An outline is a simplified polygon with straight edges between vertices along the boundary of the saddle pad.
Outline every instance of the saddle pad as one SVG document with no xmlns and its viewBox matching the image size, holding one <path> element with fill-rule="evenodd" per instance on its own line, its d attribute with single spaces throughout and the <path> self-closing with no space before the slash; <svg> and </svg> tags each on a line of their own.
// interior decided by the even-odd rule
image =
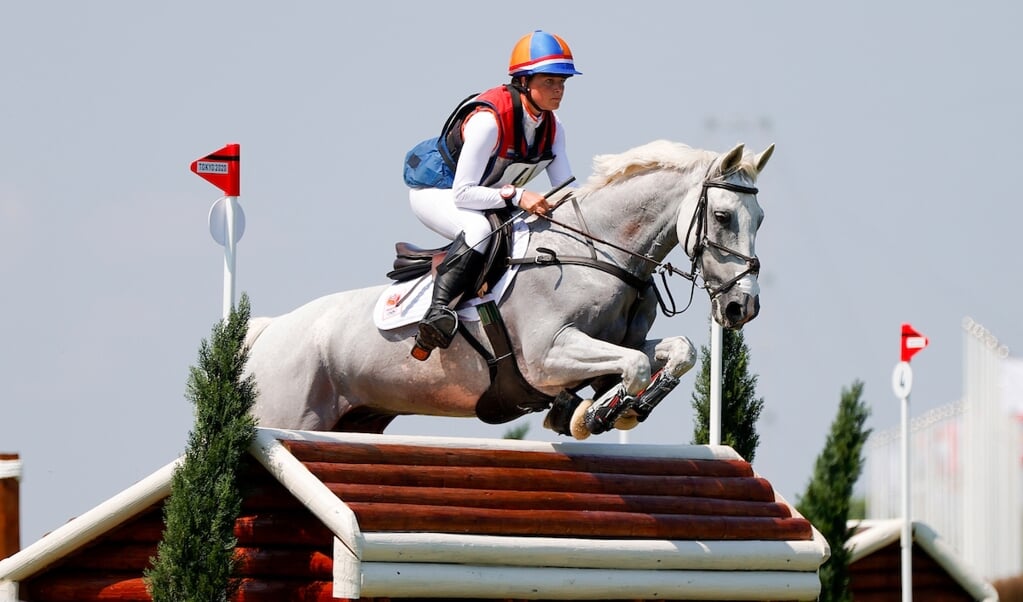
<svg viewBox="0 0 1023 602">
<path fill-rule="evenodd" d="M 395 283 L 385 288 L 374 306 L 373 317 L 375 325 L 379 330 L 389 330 L 420 322 L 432 302 L 433 275 L 429 275 L 409 281 Z M 480 304 L 489 300 L 494 300 L 499 303 L 518 270 L 519 265 L 512 265 L 503 275 L 491 291 L 482 297 L 473 297 L 460 303 L 456 309 L 460 319 L 466 321 L 478 321 L 479 317 L 475 307 Z M 515 220 L 511 240 L 511 257 L 521 259 L 527 251 L 529 239 L 529 228 L 523 220 Z"/>
</svg>

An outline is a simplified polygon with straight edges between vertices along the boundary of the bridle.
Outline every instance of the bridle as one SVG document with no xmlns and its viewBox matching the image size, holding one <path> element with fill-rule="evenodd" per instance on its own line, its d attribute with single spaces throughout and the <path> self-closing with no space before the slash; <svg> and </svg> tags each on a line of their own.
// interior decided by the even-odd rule
<svg viewBox="0 0 1023 602">
<path fill-rule="evenodd" d="M 722 180 L 705 180 L 703 184 L 700 197 L 684 242 L 684 248 L 688 248 L 691 234 L 695 231 L 700 231 L 699 239 L 694 243 L 691 257 L 692 261 L 690 276 L 695 279 L 697 272 L 697 264 L 706 248 L 711 247 L 718 250 L 723 254 L 737 257 L 745 261 L 747 267 L 725 282 L 712 289 L 704 278 L 704 287 L 712 299 L 729 290 L 741 279 L 749 274 L 758 275 L 760 270 L 760 262 L 758 257 L 744 254 L 710 239 L 708 235 L 708 215 L 709 211 L 708 188 L 718 188 L 744 194 L 757 194 L 759 188 L 732 183 Z"/>
<path fill-rule="evenodd" d="M 747 255 L 710 239 L 708 234 L 709 212 L 708 189 L 718 188 L 744 194 L 757 194 L 759 188 L 732 183 L 724 180 L 707 178 L 702 184 L 701 193 L 685 238 L 683 249 L 688 250 L 693 233 L 698 235 L 692 247 L 690 271 L 686 272 L 677 269 L 670 263 L 662 263 L 591 234 L 587 231 L 564 223 L 547 215 L 537 216 L 560 227 L 581 235 L 589 241 L 607 246 L 652 264 L 655 272 L 660 275 L 663 287 L 671 305 L 670 309 L 659 292 L 653 279 L 644 280 L 614 264 L 597 259 L 591 248 L 591 257 L 574 257 L 558 256 L 548 249 L 537 249 L 545 255 L 516 261 L 514 263 L 535 264 L 568 263 L 590 266 L 612 274 L 642 292 L 646 286 L 652 286 L 662 311 L 668 318 L 683 313 L 691 306 L 696 286 L 707 290 L 711 300 L 728 291 L 740 280 L 749 274 L 758 275 L 760 270 L 759 257 Z M 725 255 L 737 257 L 745 262 L 746 267 L 724 283 L 712 287 L 700 273 L 703 252 L 710 246 Z M 669 274 L 682 276 L 692 283 L 688 303 L 679 311 L 668 286 L 667 278 Z M 554 206 L 554 210 L 566 201 L 567 197 Z M 703 279 L 703 285 L 697 285 L 698 277 Z"/>
</svg>

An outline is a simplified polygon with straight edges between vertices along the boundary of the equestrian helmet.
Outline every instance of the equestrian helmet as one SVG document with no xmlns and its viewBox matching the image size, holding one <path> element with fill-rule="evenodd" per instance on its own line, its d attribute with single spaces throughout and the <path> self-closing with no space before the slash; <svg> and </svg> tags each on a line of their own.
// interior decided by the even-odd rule
<svg viewBox="0 0 1023 602">
<path fill-rule="evenodd" d="M 582 74 L 575 69 L 571 51 L 567 43 L 559 36 L 539 30 L 535 31 L 520 38 L 512 50 L 509 66 L 509 75 L 513 77 L 526 76 L 543 73 L 568 77 Z"/>
</svg>

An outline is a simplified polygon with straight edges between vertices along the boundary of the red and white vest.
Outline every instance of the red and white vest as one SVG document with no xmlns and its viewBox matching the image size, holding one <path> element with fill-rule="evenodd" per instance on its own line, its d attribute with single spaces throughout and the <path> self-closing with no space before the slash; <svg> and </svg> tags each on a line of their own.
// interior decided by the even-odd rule
<svg viewBox="0 0 1023 602">
<path fill-rule="evenodd" d="M 519 91 L 504 84 L 463 101 L 447 120 L 441 135 L 441 142 L 438 146 L 445 161 L 453 174 L 464 142 L 462 136 L 462 127 L 465 121 L 477 111 L 488 110 L 495 114 L 498 124 L 498 140 L 496 150 L 491 156 L 479 185 L 493 187 L 510 184 L 520 187 L 541 173 L 555 157 L 552 148 L 556 132 L 556 121 L 552 112 L 544 110 L 532 145 L 528 145 L 524 134 L 523 113 Z"/>
</svg>

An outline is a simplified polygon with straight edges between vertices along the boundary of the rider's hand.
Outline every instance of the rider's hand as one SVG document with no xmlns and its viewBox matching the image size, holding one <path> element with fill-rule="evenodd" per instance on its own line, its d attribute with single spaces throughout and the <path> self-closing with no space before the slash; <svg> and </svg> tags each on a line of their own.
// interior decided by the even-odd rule
<svg viewBox="0 0 1023 602">
<path fill-rule="evenodd" d="M 546 214 L 550 207 L 545 197 L 535 192 L 523 190 L 519 202 L 519 206 L 524 210 L 533 214 Z"/>
</svg>

